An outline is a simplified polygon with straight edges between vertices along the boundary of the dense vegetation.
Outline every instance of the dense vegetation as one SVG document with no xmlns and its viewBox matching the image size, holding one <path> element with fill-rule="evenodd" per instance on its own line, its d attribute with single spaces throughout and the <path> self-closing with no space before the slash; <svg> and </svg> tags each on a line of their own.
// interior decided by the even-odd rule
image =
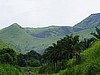
<svg viewBox="0 0 100 75">
<path fill-rule="evenodd" d="M 0 64 L 0 75 L 24 75 L 24 74 L 19 67 L 8 64 Z"/>
<path fill-rule="evenodd" d="M 69 69 L 73 70 L 71 71 L 72 73 L 69 72 L 68 75 L 74 75 L 73 69 L 70 69 L 74 66 L 79 65 L 86 61 L 87 63 L 88 61 L 84 58 L 86 57 L 81 54 L 86 51 L 83 51 L 88 48 L 93 44 L 96 39 L 95 38 L 85 39 L 81 41 L 79 41 L 79 37 L 78 35 L 72 36 L 74 35 L 67 35 L 67 36 L 60 40 L 58 40 L 56 44 L 54 43 L 53 42 L 53 46 L 48 47 L 45 51 L 43 55 L 44 59 L 44 63 L 45 62 L 43 66 L 41 67 L 39 72 L 42 73 L 56 73 L 60 71 L 60 70 L 64 70 L 66 67 L 69 71 Z M 100 31 L 97 27 L 96 30 L 97 33 L 92 33 L 92 35 L 95 34 L 99 36 L 100 36 L 99 33 Z M 97 67 L 99 66 L 98 62 L 100 61 L 96 60 L 98 61 L 97 63 Z M 81 75 L 80 73 L 78 74 L 74 74 L 77 75 Z M 86 75 L 87 75 L 91 74 L 89 73 L 87 74 Z M 89 65 L 92 66 L 93 64 Z M 86 52 L 88 52 L 87 49 Z M 98 52 L 100 51 L 98 50 L 97 50 Z M 90 58 L 86 58 L 89 59 L 90 59 Z M 65 75 L 68 73 L 64 74 Z M 93 47 L 95 47 L 94 45 Z M 90 57 L 90 55 L 88 56 Z M 92 61 L 92 59 L 90 60 Z M 94 64 L 94 60 L 93 62 Z M 82 74 L 84 75 L 86 74 Z M 95 51 L 94 52 L 95 54 Z M 86 64 L 85 65 L 86 67 Z M 97 71 L 98 73 L 98 70 Z"/>
<path fill-rule="evenodd" d="M 78 35 L 72 35 L 74 34 L 68 35 L 67 35 L 63 38 L 57 41 L 57 43 L 53 43 L 52 46 L 49 46 L 42 55 L 38 54 L 36 51 L 32 50 L 29 52 L 25 54 L 17 53 L 16 52 L 14 49 L 8 47 L 0 49 L 0 67 L 1 75 L 22 75 L 26 72 L 24 71 L 29 71 L 31 70 L 32 72 L 39 73 L 47 74 L 58 73 L 53 75 L 67 75 L 65 74 L 72 75 L 99 75 L 100 73 L 99 69 L 100 71 L 99 65 L 100 67 L 99 60 L 100 58 L 99 53 L 100 53 L 99 49 L 100 41 L 95 42 L 95 41 L 100 39 L 100 29 L 96 28 L 96 33 L 91 33 L 95 38 L 86 39 L 86 38 L 80 41 Z M 22 69 L 20 68 L 23 67 Z M 89 48 L 90 46 L 91 48 Z M 91 46 L 92 44 L 92 47 Z M 31 68 L 32 67 L 34 68 Z M 36 67 L 38 68 L 35 68 Z"/>
<path fill-rule="evenodd" d="M 17 54 L 15 50 L 11 48 L 8 47 L 7 49 L 7 47 L 5 48 L 0 49 L 0 75 L 23 75 L 23 73 L 20 68 L 17 64 Z"/>
<path fill-rule="evenodd" d="M 32 50 L 29 52 L 25 54 L 18 54 L 14 51 L 16 50 L 12 50 L 14 49 L 7 47 L 9 48 L 4 48 L 0 49 L 0 75 L 24 75 L 24 74 L 20 67 L 27 67 L 28 66 L 33 67 L 37 67 L 41 65 L 41 55 L 36 52 Z M 28 72 L 28 69 L 27 70 Z"/>
<path fill-rule="evenodd" d="M 100 34 L 100 30 L 99 28 L 100 26 L 100 21 L 99 23 L 100 18 L 97 16 L 100 16 L 100 14 L 93 14 L 86 19 L 81 22 L 77 25 L 73 27 L 60 27 L 52 26 L 48 28 L 48 27 L 44 29 L 41 28 L 33 30 L 34 29 L 28 28 L 23 28 L 17 24 L 16 23 L 0 31 L 0 71 L 0 75 L 23 75 L 28 72 L 31 71 L 37 74 L 39 73 L 41 74 L 45 74 L 50 75 L 48 74 L 59 75 L 100 75 Z M 44 51 L 41 49 L 45 49 L 46 50 L 42 53 L 44 54 L 40 54 L 33 50 L 32 49 Z M 81 35 L 86 36 L 83 34 L 89 32 L 88 31 L 92 33 L 85 34 L 90 36 L 82 37 Z M 93 30 L 95 30 L 94 26 L 98 26 L 98 27 L 96 27 L 96 31 Z M 68 33 L 69 35 L 63 36 Z M 87 25 L 89 26 L 85 27 L 87 23 Z M 69 34 L 70 33 L 72 33 L 73 31 L 73 34 Z M 95 20 L 93 19 L 95 16 Z M 62 38 L 59 40 L 57 39 Z M 6 42 L 7 44 L 3 43 Z M 18 49 L 19 51 L 15 50 Z M 91 25 L 91 26 L 88 25 L 92 24 Z M 90 28 L 92 29 L 87 29 Z M 51 44 L 52 42 L 52 46 Z"/>
<path fill-rule="evenodd" d="M 41 65 L 41 60 L 42 56 L 36 52 L 32 50 L 31 51 L 25 54 L 21 54 L 17 55 L 18 65 L 22 67 L 30 66 L 33 67 L 37 67 Z"/>
<path fill-rule="evenodd" d="M 52 74 L 55 75 L 100 75 L 100 41 L 96 41 L 91 47 L 84 51 L 80 54 L 80 59 L 76 59 L 74 58 L 68 61 L 66 65 L 67 66 L 65 70 L 63 70 L 56 74 Z"/>
</svg>

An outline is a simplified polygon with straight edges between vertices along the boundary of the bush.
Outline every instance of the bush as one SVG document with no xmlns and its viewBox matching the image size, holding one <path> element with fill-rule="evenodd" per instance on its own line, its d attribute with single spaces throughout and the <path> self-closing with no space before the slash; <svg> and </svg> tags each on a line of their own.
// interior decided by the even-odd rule
<svg viewBox="0 0 100 75">
<path fill-rule="evenodd" d="M 21 71 L 18 70 L 20 69 L 18 69 L 14 66 L 7 64 L 1 64 L 0 67 L 0 75 L 23 75 L 25 74 Z"/>
<path fill-rule="evenodd" d="M 2 48 L 4 49 L 0 50 L 0 63 L 2 64 L 6 63 L 7 64 L 13 64 L 13 65 L 17 64 L 17 60 L 16 53 L 13 49 L 7 48 Z"/>
<path fill-rule="evenodd" d="M 39 73 L 46 73 L 50 74 L 59 72 L 60 70 L 64 70 L 67 66 L 67 61 L 69 60 L 63 60 L 58 62 L 56 63 L 58 64 L 53 65 L 55 64 L 51 63 L 44 65 L 40 67 Z"/>
</svg>

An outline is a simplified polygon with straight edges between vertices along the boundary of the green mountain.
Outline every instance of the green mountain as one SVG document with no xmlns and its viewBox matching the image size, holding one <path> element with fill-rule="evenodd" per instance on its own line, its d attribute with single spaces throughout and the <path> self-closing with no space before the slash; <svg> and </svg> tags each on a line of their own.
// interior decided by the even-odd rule
<svg viewBox="0 0 100 75">
<path fill-rule="evenodd" d="M 25 29 L 20 26 L 16 23 L 15 23 L 10 26 L 1 30 L 0 31 L 0 39 L 2 40 L 12 47 L 13 47 L 18 50 L 24 53 L 25 53 L 31 50 L 34 50 L 40 53 L 46 48 L 49 47 L 47 46 L 53 43 L 51 42 L 56 42 L 58 38 L 61 38 L 59 37 L 54 37 L 52 40 L 52 37 L 46 38 L 38 38 L 31 35 L 25 31 Z"/>
<path fill-rule="evenodd" d="M 37 38 L 33 37 L 26 32 L 24 30 L 22 27 L 15 23 L 15 24 L 12 25 L 8 27 L 1 30 L 0 33 L 0 39 L 2 40 L 12 47 L 16 48 L 16 49 L 21 51 L 24 52 L 25 52 L 26 49 L 28 52 L 29 48 L 31 48 L 35 46 L 31 45 L 37 42 L 33 40 L 35 39 L 39 40 Z"/>
<path fill-rule="evenodd" d="M 54 37 L 59 36 L 63 36 L 67 34 L 74 32 L 73 31 L 72 27 L 64 26 L 48 26 L 50 27 L 38 28 L 25 28 L 26 32 L 30 34 L 35 37 L 41 38 Z"/>
<path fill-rule="evenodd" d="M 16 23 L 13 24 L 8 27 L 1 30 L 0 31 L 0 39 L 6 43 L 10 46 L 24 53 L 31 51 L 29 50 L 34 50 L 38 52 L 39 53 L 43 53 L 43 51 L 49 46 L 53 44 L 51 43 L 54 43 L 61 38 L 68 34 L 71 34 L 72 33 L 76 35 L 77 34 L 78 34 L 82 37 L 80 38 L 85 37 L 93 37 L 90 34 L 90 33 L 95 31 L 95 27 L 98 26 L 100 26 L 100 13 L 96 13 L 98 14 L 93 14 L 88 17 L 79 23 L 72 27 L 66 26 L 52 26 L 41 28 L 23 28 L 19 25 Z"/>
<path fill-rule="evenodd" d="M 100 13 L 96 13 L 98 14 L 92 14 L 88 17 L 80 22 L 81 23 L 76 24 L 73 28 L 79 28 L 86 29 L 93 28 L 99 26 L 100 26 Z"/>
</svg>

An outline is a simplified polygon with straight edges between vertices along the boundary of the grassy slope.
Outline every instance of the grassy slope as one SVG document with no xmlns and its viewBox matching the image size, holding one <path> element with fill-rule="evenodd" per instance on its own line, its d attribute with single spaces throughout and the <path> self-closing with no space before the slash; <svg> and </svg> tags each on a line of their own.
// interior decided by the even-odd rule
<svg viewBox="0 0 100 75">
<path fill-rule="evenodd" d="M 67 34 L 67 33 L 65 34 L 66 31 L 62 29 L 64 29 L 69 28 L 67 29 L 69 32 L 73 32 L 70 27 L 63 27 L 57 26 L 53 26 L 42 28 L 35 28 L 37 29 L 32 28 L 28 28 L 24 29 L 17 24 L 14 24 L 6 28 L 1 30 L 0 33 L 0 39 L 2 40 L 8 44 L 12 47 L 24 53 L 25 53 L 31 50 L 34 50 L 40 53 L 44 53 L 42 52 L 49 46 L 53 44 L 51 43 L 56 43 L 56 41 L 63 37 L 65 37 L 63 36 Z M 85 38 L 90 37 L 91 37 L 90 32 L 96 31 L 95 30 L 95 28 L 91 28 L 91 29 L 84 30 L 73 34 L 78 34 L 82 37 L 87 37 Z M 40 34 L 40 33 L 45 31 L 45 32 L 49 30 L 50 32 L 49 31 L 50 35 L 46 38 L 41 38 L 32 36 L 29 34 Z M 42 35 L 45 36 L 45 35 L 46 34 Z M 64 33 L 63 35 L 61 34 Z M 53 33 L 54 32 L 56 33 Z"/>
<path fill-rule="evenodd" d="M 19 71 L 21 69 L 19 69 L 14 66 L 7 64 L 0 64 L 0 75 L 24 75 L 24 73 Z"/>
<path fill-rule="evenodd" d="M 75 27 L 79 27 L 80 29 L 80 27 L 84 29 L 87 28 L 85 29 L 89 28 L 87 29 L 92 28 L 93 28 L 99 25 L 100 27 L 100 13 L 96 13 L 98 14 L 92 14 L 83 20 L 79 23 L 74 26 Z"/>
<path fill-rule="evenodd" d="M 73 33 L 75 35 L 79 35 L 80 37 L 80 39 L 89 38 L 94 37 L 89 33 L 94 32 L 95 32 L 95 28 L 93 28 L 89 29 L 83 30 L 79 32 Z"/>
<path fill-rule="evenodd" d="M 11 48 L 18 54 L 21 52 L 15 49 L 16 48 L 11 47 L 5 43 L 1 40 L 0 41 L 0 50 L 4 48 Z"/>
<path fill-rule="evenodd" d="M 96 29 L 95 28 L 91 28 L 89 29 L 83 30 L 78 32 L 72 33 L 75 35 L 79 35 L 80 37 L 80 39 L 87 38 L 89 38 L 94 37 L 90 34 L 96 32 Z M 100 29 L 100 26 L 97 27 Z"/>
<path fill-rule="evenodd" d="M 21 51 L 21 52 L 25 53 L 33 49 L 34 50 L 40 53 L 46 48 L 54 42 L 56 42 L 59 38 L 60 40 L 61 36 L 52 37 L 44 38 L 40 38 L 34 37 L 30 35 L 21 27 L 16 24 L 14 24 L 6 28 L 1 30 L 0 33 L 0 39 L 7 43 L 8 44 L 12 47 L 16 48 L 16 49 Z"/>
<path fill-rule="evenodd" d="M 22 51 L 23 52 L 29 51 L 31 48 L 34 48 L 34 45 L 39 41 L 36 41 L 40 39 L 33 37 L 25 32 L 22 28 L 15 24 L 16 25 L 11 25 L 11 26 L 1 30 L 0 33 L 0 39 L 2 40 L 11 46 L 17 49 Z"/>
<path fill-rule="evenodd" d="M 60 36 L 65 35 L 69 33 L 73 32 L 72 27 L 64 26 L 48 26 L 50 27 L 38 28 L 25 28 L 25 31 L 32 35 L 36 37 L 43 37 L 41 38 L 47 37 Z"/>
<path fill-rule="evenodd" d="M 79 60 L 76 64 L 76 60 L 74 59 L 69 60 L 68 64 L 70 65 L 67 65 L 71 67 L 65 69 L 65 70 L 60 71 L 58 74 L 53 74 L 56 75 L 100 75 L 100 41 L 96 41 L 98 42 L 94 42 L 96 43 L 92 45 L 92 47 L 82 52 L 81 55 L 80 62 Z"/>
<path fill-rule="evenodd" d="M 0 49 L 6 48 L 10 47 L 2 41 L 0 39 Z"/>
</svg>

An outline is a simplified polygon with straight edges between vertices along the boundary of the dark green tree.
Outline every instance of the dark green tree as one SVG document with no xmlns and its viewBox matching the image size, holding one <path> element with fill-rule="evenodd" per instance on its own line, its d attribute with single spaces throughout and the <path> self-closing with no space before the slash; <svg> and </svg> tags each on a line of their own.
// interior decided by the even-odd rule
<svg viewBox="0 0 100 75">
<path fill-rule="evenodd" d="M 16 53 L 13 49 L 9 48 L 4 48 L 0 50 L 0 63 L 3 63 L 1 64 L 5 63 L 10 64 L 15 64 L 13 65 L 17 64 L 17 60 Z"/>
<path fill-rule="evenodd" d="M 96 33 L 91 33 L 91 36 L 92 34 L 95 38 L 100 39 L 100 29 L 96 27 Z"/>
<path fill-rule="evenodd" d="M 40 66 L 40 64 L 42 56 L 40 54 L 33 50 L 31 50 L 31 51 L 25 54 L 21 54 L 17 55 L 18 63 L 18 65 L 22 67 L 29 66 L 35 67 Z"/>
<path fill-rule="evenodd" d="M 84 50 L 90 47 L 96 39 L 94 38 L 92 38 L 88 39 L 86 38 L 80 42 L 80 46 L 81 50 Z"/>
<path fill-rule="evenodd" d="M 18 56 L 17 54 L 18 65 L 22 67 L 23 67 L 27 66 L 26 59 L 27 61 L 27 56 L 23 54 L 19 54 Z"/>
<path fill-rule="evenodd" d="M 43 55 L 45 60 L 48 62 L 51 62 L 55 64 L 56 63 L 59 61 L 60 61 L 64 59 L 70 59 L 74 57 L 74 56 L 78 56 L 80 51 L 78 50 L 80 49 L 79 46 L 80 42 L 79 41 L 79 36 L 77 35 L 73 36 L 73 34 L 69 35 L 65 35 L 67 36 L 62 39 L 57 41 L 57 44 L 53 43 L 53 45 L 47 48 L 44 53 Z"/>
</svg>

